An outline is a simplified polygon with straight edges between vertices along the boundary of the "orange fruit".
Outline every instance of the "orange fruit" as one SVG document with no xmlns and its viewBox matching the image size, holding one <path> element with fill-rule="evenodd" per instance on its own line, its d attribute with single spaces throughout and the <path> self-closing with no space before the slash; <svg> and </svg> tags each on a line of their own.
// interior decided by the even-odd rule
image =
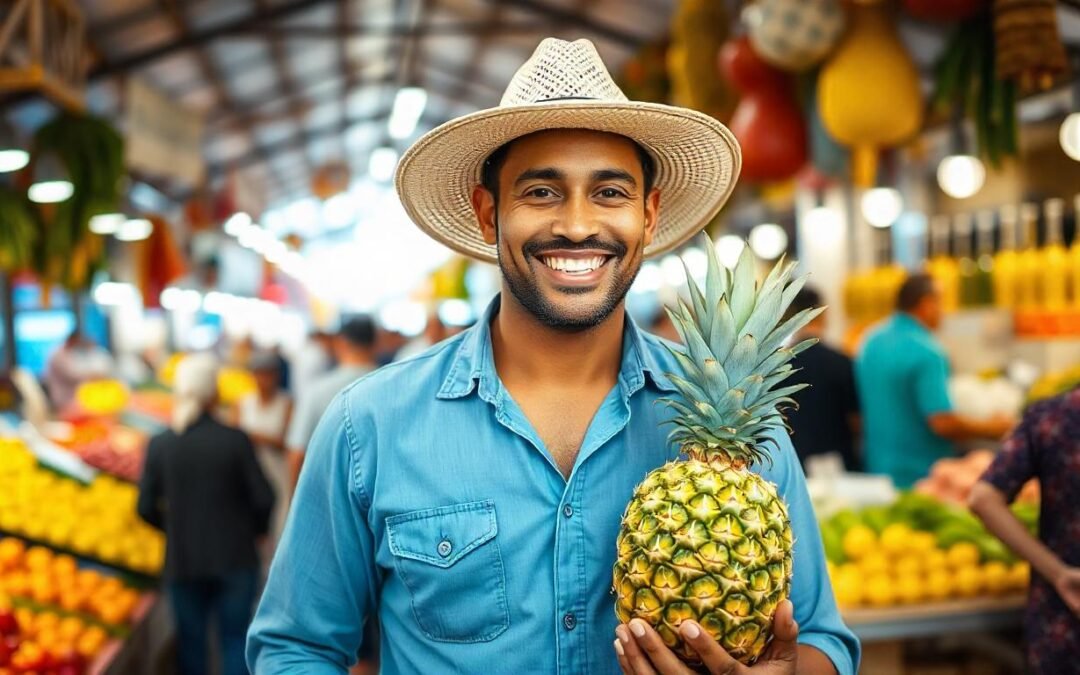
<svg viewBox="0 0 1080 675">
<path fill-rule="evenodd" d="M 32 571 L 36 570 L 47 569 L 53 559 L 53 553 L 47 548 L 40 546 L 33 546 L 26 552 L 25 561 L 26 567 Z"/>
</svg>

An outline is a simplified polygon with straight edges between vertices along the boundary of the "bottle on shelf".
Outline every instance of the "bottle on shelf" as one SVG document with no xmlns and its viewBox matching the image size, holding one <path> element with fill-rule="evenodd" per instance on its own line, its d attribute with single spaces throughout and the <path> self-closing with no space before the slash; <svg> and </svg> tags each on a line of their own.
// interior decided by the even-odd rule
<svg viewBox="0 0 1080 675">
<path fill-rule="evenodd" d="M 976 266 L 972 254 L 972 215 L 968 213 L 958 213 L 953 218 L 954 254 L 956 258 L 959 282 L 959 306 L 964 308 L 973 307 L 978 305 L 975 289 L 975 280 Z"/>
<path fill-rule="evenodd" d="M 1038 206 L 1033 203 L 1023 203 L 1020 208 L 1020 230 L 1021 246 L 1018 259 L 1017 282 L 1017 307 L 1022 310 L 1033 310 L 1039 308 L 1039 268 L 1041 261 L 1037 246 L 1037 230 Z"/>
<path fill-rule="evenodd" d="M 1039 276 L 1039 297 L 1041 308 L 1059 313 L 1066 307 L 1068 283 L 1068 255 L 1064 246 L 1063 235 L 1064 200 L 1057 198 L 1044 201 L 1043 210 L 1046 226 L 1046 242 L 1040 251 Z"/>
<path fill-rule="evenodd" d="M 949 217 L 945 215 L 935 215 L 930 222 L 930 257 L 926 264 L 926 271 L 937 280 L 942 294 L 943 309 L 947 312 L 955 311 L 959 305 L 959 276 L 956 261 L 949 256 Z"/>
<path fill-rule="evenodd" d="M 1019 256 L 1017 250 L 1017 225 L 1018 213 L 1015 205 L 1009 204 L 1002 207 L 999 212 L 1001 233 L 1000 240 L 1000 247 L 994 258 L 993 272 L 994 302 L 995 306 L 1008 309 L 1015 309 L 1017 305 L 1017 291 Z"/>
<path fill-rule="evenodd" d="M 1080 194 L 1075 195 L 1074 218 L 1074 230 L 1072 243 L 1068 256 L 1070 288 L 1070 300 L 1071 304 L 1074 309 L 1080 310 Z"/>
<path fill-rule="evenodd" d="M 973 292 L 977 306 L 983 307 L 992 305 L 994 296 L 993 289 L 993 246 L 994 224 L 995 217 L 993 211 L 984 210 L 977 213 L 976 218 L 976 247 L 977 257 L 975 261 Z"/>
</svg>

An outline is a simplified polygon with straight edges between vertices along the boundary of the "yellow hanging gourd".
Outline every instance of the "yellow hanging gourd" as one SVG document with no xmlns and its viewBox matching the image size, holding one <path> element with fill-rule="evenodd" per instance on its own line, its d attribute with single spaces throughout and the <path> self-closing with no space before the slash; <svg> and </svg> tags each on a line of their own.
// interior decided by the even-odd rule
<svg viewBox="0 0 1080 675">
<path fill-rule="evenodd" d="M 923 107 L 918 71 L 900 40 L 886 5 L 848 4 L 849 31 L 821 71 L 818 83 L 818 103 L 823 125 L 835 140 L 852 148 L 853 179 L 858 186 L 869 187 L 874 183 L 878 150 L 901 142 L 915 134 L 921 126 Z"/>
</svg>

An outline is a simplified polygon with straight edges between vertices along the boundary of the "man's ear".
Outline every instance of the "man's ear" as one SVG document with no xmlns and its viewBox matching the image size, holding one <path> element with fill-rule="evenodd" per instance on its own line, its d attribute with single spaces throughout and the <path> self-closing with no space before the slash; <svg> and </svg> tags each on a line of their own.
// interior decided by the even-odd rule
<svg viewBox="0 0 1080 675">
<path fill-rule="evenodd" d="M 495 245 L 497 241 L 496 224 L 496 207 L 494 195 L 481 185 L 476 185 L 473 190 L 471 196 L 471 204 L 484 240 L 488 245 Z"/>
<path fill-rule="evenodd" d="M 647 246 L 651 243 L 655 235 L 660 211 L 660 199 L 661 195 L 659 189 L 653 188 L 645 198 L 645 216 L 644 239 L 644 245 Z"/>
</svg>

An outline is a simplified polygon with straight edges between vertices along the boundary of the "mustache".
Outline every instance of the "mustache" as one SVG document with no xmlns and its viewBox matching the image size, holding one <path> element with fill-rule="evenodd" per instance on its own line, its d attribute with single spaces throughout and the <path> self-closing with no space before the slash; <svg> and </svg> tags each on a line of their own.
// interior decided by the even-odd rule
<svg viewBox="0 0 1080 675">
<path fill-rule="evenodd" d="M 575 242 L 563 237 L 558 237 L 548 241 L 530 241 L 523 245 L 522 252 L 527 256 L 536 257 L 544 253 L 555 250 L 571 251 L 576 250 L 599 250 L 607 252 L 616 257 L 624 257 L 628 250 L 627 246 L 619 242 L 609 242 L 603 241 L 597 237 L 590 237 L 584 240 Z"/>
</svg>

